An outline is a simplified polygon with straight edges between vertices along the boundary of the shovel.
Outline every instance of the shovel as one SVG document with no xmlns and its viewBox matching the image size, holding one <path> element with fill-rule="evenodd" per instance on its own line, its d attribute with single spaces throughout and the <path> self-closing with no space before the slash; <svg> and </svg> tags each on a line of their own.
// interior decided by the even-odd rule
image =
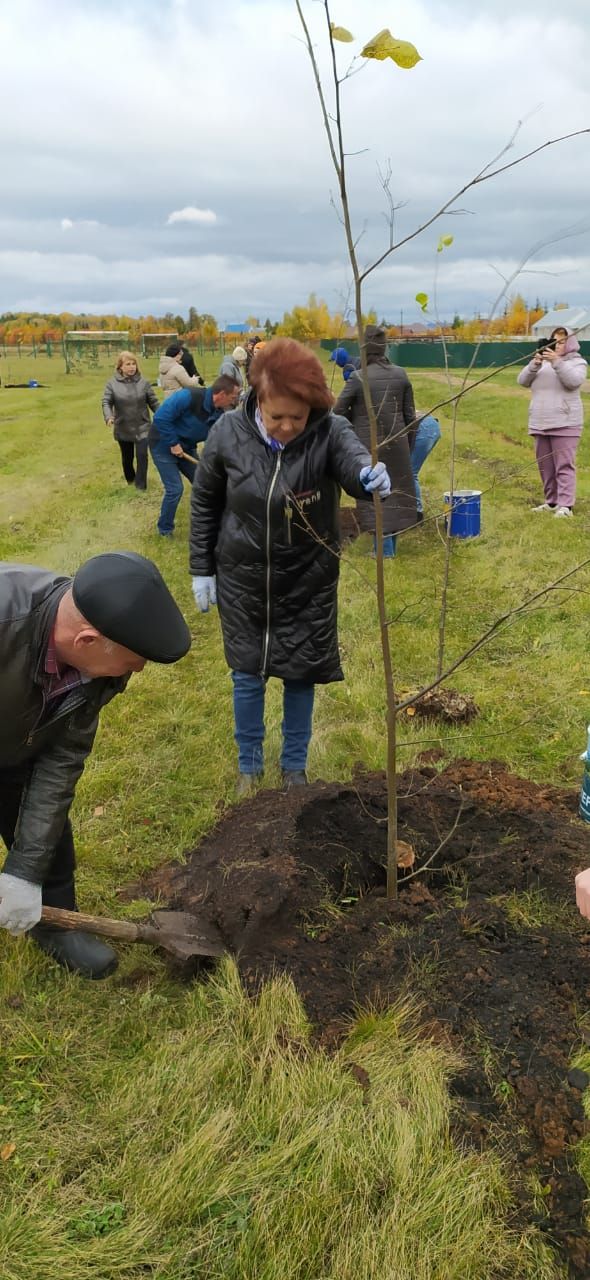
<svg viewBox="0 0 590 1280">
<path fill-rule="evenodd" d="M 217 958 L 223 955 L 226 950 L 218 929 L 210 923 L 203 925 L 197 917 L 189 913 L 169 910 L 155 910 L 149 920 L 137 922 L 99 917 L 44 905 L 40 921 L 50 925 L 76 931 L 85 931 L 130 943 L 141 942 L 161 948 L 178 960 L 186 961 L 197 956 Z"/>
</svg>

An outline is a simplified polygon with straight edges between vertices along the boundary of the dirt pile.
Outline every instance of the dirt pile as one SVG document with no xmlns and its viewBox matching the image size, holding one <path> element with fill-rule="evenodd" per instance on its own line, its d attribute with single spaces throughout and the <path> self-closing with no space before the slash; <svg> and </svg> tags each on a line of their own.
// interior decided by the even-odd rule
<svg viewBox="0 0 590 1280">
<path fill-rule="evenodd" d="M 424 873 L 403 878 L 397 903 L 385 899 L 386 797 L 383 774 L 359 775 L 353 785 L 321 784 L 283 794 L 265 791 L 230 811 L 181 867 L 169 864 L 144 887 L 181 909 L 203 912 L 218 925 L 228 946 L 236 953 L 245 984 L 253 990 L 278 967 L 291 975 L 324 1043 L 337 1039 L 348 1016 L 367 1002 L 385 1005 L 406 988 L 421 1000 L 425 1030 L 458 1047 L 469 1065 L 453 1082 L 458 1130 L 476 1144 L 499 1141 L 513 1156 L 516 1192 L 524 1219 L 536 1222 L 556 1245 L 574 1277 L 590 1276 L 590 1239 L 585 1227 L 584 1200 L 588 1193 L 569 1151 L 585 1131 L 581 1099 L 586 1077 L 569 1069 L 572 1054 L 586 1034 L 579 1018 L 590 1005 L 590 937 L 573 906 L 573 875 L 590 861 L 590 832 L 576 820 L 576 795 L 514 777 L 499 764 L 457 761 L 440 773 L 428 765 L 406 772 L 400 782 L 400 837 L 413 845 Z M 541 1209 L 531 1201 L 530 1178 L 534 1172 L 543 1188 Z"/>
</svg>

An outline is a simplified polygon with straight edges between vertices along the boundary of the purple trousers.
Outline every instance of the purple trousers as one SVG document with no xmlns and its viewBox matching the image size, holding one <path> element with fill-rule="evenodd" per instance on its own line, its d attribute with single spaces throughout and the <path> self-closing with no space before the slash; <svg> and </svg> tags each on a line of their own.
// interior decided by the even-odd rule
<svg viewBox="0 0 590 1280">
<path fill-rule="evenodd" d="M 534 436 L 537 463 L 543 485 L 545 501 L 550 504 L 572 508 L 575 502 L 576 490 L 576 474 L 575 461 L 580 435 L 564 435 L 563 431 L 540 433 Z"/>
</svg>

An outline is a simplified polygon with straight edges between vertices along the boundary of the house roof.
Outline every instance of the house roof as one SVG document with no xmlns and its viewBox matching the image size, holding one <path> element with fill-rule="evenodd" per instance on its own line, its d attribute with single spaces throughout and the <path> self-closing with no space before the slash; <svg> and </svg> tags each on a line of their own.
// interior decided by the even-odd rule
<svg viewBox="0 0 590 1280">
<path fill-rule="evenodd" d="M 560 325 L 570 329 L 577 329 L 590 325 L 590 307 L 572 307 L 568 308 L 554 309 L 548 312 L 532 325 L 532 333 L 543 331 L 542 336 L 547 328 L 554 328 Z"/>
<path fill-rule="evenodd" d="M 429 330 L 429 326 L 421 322 L 417 322 L 413 323 L 404 323 L 403 326 L 398 326 L 403 337 L 411 335 L 418 336 L 423 336 L 427 334 Z"/>
</svg>

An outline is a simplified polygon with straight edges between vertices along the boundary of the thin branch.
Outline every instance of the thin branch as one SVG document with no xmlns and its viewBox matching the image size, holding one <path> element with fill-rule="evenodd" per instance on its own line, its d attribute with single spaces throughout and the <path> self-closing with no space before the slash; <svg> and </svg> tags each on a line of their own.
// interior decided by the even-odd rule
<svg viewBox="0 0 590 1280">
<path fill-rule="evenodd" d="M 302 9 L 300 0 L 295 0 L 297 11 L 304 31 L 311 62 L 325 127 L 334 167 L 340 182 L 341 176 L 339 163 L 334 143 L 330 122 L 317 63 L 309 30 Z"/>
<path fill-rule="evenodd" d="M 537 600 L 541 598 L 561 583 L 590 564 L 590 556 L 573 568 L 567 571 L 553 582 L 534 593 L 519 605 L 507 611 L 492 623 L 490 627 L 439 676 L 433 681 L 418 691 L 415 695 L 397 703 L 397 714 L 406 707 L 414 704 L 419 701 L 429 692 L 447 679 L 457 669 L 485 644 L 508 620 L 524 612 Z"/>
<path fill-rule="evenodd" d="M 542 717 L 546 717 L 547 708 L 559 703 L 562 707 L 570 693 L 574 692 L 573 688 L 569 690 L 562 690 L 541 707 L 519 722 L 511 725 L 508 729 L 506 727 L 492 732 L 482 733 L 477 729 L 477 741 L 487 741 L 499 738 L 505 740 L 529 725 L 535 723 Z M 466 732 L 449 734 L 441 734 L 437 736 L 407 738 L 400 740 L 398 744 L 399 748 L 413 749 L 434 744 L 444 744 L 455 741 L 465 742 Z M 468 730 L 467 732 L 474 734 L 476 730 Z"/>
<path fill-rule="evenodd" d="M 522 163 L 547 148 L 557 145 L 574 138 L 590 134 L 590 128 L 584 128 L 549 140 L 507 164 L 488 172 L 484 169 L 462 187 L 433 214 L 412 232 L 388 248 L 361 273 L 360 279 L 361 283 L 395 251 L 415 238 L 447 212 L 451 210 L 451 206 L 470 189 L 503 173 Z"/>
<path fill-rule="evenodd" d="M 445 846 L 449 843 L 457 829 L 461 815 L 465 807 L 465 803 L 462 798 L 453 825 L 447 834 L 441 841 L 433 853 L 420 867 L 403 877 L 404 884 L 417 876 L 422 874 L 429 868 Z"/>
</svg>

